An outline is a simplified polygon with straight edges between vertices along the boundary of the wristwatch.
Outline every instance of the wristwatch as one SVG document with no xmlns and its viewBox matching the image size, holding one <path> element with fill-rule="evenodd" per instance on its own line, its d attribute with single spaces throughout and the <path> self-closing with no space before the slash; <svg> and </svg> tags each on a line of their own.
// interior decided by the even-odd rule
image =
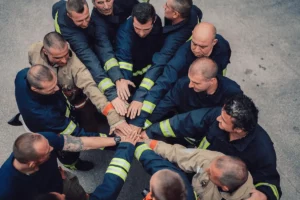
<svg viewBox="0 0 300 200">
<path fill-rule="evenodd" d="M 121 137 L 120 136 L 116 136 L 115 135 L 114 140 L 116 143 L 117 146 L 121 141 Z"/>
</svg>

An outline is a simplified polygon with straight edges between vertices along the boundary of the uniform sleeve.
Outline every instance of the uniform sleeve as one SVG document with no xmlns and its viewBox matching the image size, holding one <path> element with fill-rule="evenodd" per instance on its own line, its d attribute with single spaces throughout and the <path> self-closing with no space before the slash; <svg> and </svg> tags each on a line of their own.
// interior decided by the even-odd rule
<svg viewBox="0 0 300 200">
<path fill-rule="evenodd" d="M 167 169 L 171 170 L 179 174 L 182 178 L 185 184 L 187 191 L 187 199 L 190 200 L 195 199 L 195 197 L 192 186 L 191 185 L 186 176 L 178 168 L 168 161 L 163 159 L 149 148 L 147 144 L 142 143 L 138 143 L 134 154 L 136 159 L 143 165 L 143 167 L 148 174 L 152 175 L 158 171 L 160 170 Z"/>
<path fill-rule="evenodd" d="M 196 138 L 204 136 L 208 128 L 206 121 L 211 116 L 207 115 L 210 111 L 212 109 L 208 108 L 204 108 L 200 109 L 185 113 L 177 115 L 169 119 L 154 124 L 147 129 L 146 128 L 146 133 L 150 139 L 154 137 L 154 135 L 157 135 L 165 137 L 175 137 L 179 138 L 186 137 Z"/>
<path fill-rule="evenodd" d="M 68 41 L 71 46 L 72 50 L 75 52 L 78 57 L 84 64 L 87 67 L 96 83 L 97 84 L 99 89 L 106 95 L 109 100 L 110 101 L 111 101 L 117 97 L 116 89 L 114 84 L 108 76 L 102 67 L 100 62 L 96 55 L 89 46 L 88 42 L 84 34 L 75 30 L 74 31 L 68 30 L 67 31 L 65 27 L 60 27 L 61 33 L 66 40 Z"/>
<path fill-rule="evenodd" d="M 133 34 L 129 27 L 130 26 L 132 22 L 131 18 L 129 18 L 125 23 L 121 25 L 117 33 L 116 40 L 116 57 L 119 63 L 120 68 L 123 74 L 125 79 L 130 80 L 132 80 L 131 79 L 133 75 L 133 71 L 132 52 L 132 34 Z"/>
<path fill-rule="evenodd" d="M 95 14 L 91 14 L 96 26 L 95 35 L 96 40 L 95 47 L 95 51 L 98 57 L 102 62 L 104 67 L 104 69 L 108 74 L 111 79 L 114 83 L 118 80 L 123 78 L 123 76 L 120 69 L 119 64 L 116 58 L 115 59 L 115 54 L 113 48 L 109 39 L 108 34 L 106 22 Z"/>
<path fill-rule="evenodd" d="M 130 143 L 120 143 L 112 160 L 110 163 L 104 176 L 104 180 L 103 180 L 102 184 L 100 184 L 90 196 L 89 200 L 106 200 L 117 199 L 118 196 L 120 192 L 127 177 L 133 157 L 135 147 Z"/>
</svg>

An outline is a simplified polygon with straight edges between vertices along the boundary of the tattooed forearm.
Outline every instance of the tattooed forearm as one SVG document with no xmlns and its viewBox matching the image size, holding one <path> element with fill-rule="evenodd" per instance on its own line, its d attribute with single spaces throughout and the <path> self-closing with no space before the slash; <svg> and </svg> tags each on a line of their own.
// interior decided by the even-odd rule
<svg viewBox="0 0 300 200">
<path fill-rule="evenodd" d="M 64 135 L 64 147 L 63 149 L 64 151 L 77 152 L 84 150 L 84 146 L 82 141 L 80 137 L 76 137 L 68 135 Z"/>
</svg>

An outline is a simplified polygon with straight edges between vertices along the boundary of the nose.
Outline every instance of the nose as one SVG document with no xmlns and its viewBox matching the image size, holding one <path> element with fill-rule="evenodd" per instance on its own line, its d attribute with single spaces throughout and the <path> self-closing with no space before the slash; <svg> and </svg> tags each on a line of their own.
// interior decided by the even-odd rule
<svg viewBox="0 0 300 200">
<path fill-rule="evenodd" d="M 108 7 L 108 5 L 105 1 L 104 3 L 104 8 L 107 9 Z"/>
<path fill-rule="evenodd" d="M 59 90 L 59 87 L 56 85 L 54 90 L 55 92 Z"/>
<path fill-rule="evenodd" d="M 61 63 L 65 65 L 67 64 L 67 58 L 65 56 L 63 59 L 62 57 Z"/>
<path fill-rule="evenodd" d="M 139 33 L 140 37 L 144 38 L 143 37 L 145 36 L 145 32 L 144 31 L 140 31 Z"/>
<path fill-rule="evenodd" d="M 222 116 L 218 116 L 216 119 L 219 123 L 221 120 L 220 121 L 221 117 Z"/>
<path fill-rule="evenodd" d="M 192 82 L 189 83 L 189 88 L 193 88 L 194 86 Z"/>
</svg>

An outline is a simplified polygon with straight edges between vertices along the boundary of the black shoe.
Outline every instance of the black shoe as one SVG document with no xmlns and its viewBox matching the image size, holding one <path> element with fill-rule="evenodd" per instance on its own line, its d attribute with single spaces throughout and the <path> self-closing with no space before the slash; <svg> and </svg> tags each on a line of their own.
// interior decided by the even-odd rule
<svg viewBox="0 0 300 200">
<path fill-rule="evenodd" d="M 94 168 L 94 164 L 92 162 L 88 161 L 84 161 L 80 159 L 79 158 L 76 162 L 70 165 L 68 165 L 64 164 L 64 167 L 69 168 L 67 169 L 73 170 L 88 171 Z"/>
</svg>

